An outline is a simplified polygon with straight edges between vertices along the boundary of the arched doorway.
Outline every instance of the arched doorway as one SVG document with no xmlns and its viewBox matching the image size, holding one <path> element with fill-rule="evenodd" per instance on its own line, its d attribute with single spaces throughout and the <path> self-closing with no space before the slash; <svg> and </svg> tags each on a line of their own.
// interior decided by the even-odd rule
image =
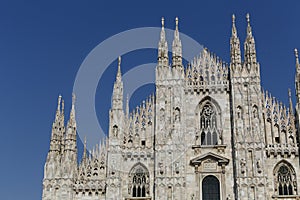
<svg viewBox="0 0 300 200">
<path fill-rule="evenodd" d="M 209 175 L 204 178 L 202 182 L 202 200 L 220 200 L 220 185 L 219 181 L 215 176 Z"/>
</svg>

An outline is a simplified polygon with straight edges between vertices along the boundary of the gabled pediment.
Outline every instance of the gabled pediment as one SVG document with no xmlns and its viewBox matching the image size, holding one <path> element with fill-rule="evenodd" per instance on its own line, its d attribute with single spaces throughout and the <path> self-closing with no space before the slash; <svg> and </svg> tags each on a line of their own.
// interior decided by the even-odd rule
<svg viewBox="0 0 300 200">
<path fill-rule="evenodd" d="M 200 166 L 202 162 L 209 160 L 213 161 L 218 163 L 218 165 L 227 165 L 229 163 L 229 159 L 226 158 L 217 154 L 215 154 L 210 152 L 199 156 L 195 158 L 190 161 L 190 164 L 194 166 L 196 165 Z"/>
</svg>

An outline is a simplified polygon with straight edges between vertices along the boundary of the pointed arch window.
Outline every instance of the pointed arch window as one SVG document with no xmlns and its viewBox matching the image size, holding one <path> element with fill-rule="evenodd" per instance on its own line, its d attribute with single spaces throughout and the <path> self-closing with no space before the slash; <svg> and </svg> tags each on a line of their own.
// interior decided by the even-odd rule
<svg viewBox="0 0 300 200">
<path fill-rule="evenodd" d="M 132 192 L 132 197 L 146 197 L 149 192 L 149 173 L 147 169 L 143 165 L 139 164 L 132 168 L 130 175 L 131 181 L 130 180 L 131 184 L 129 186 L 129 193 Z"/>
<path fill-rule="evenodd" d="M 218 143 L 218 132 L 217 113 L 215 107 L 209 102 L 207 102 L 203 107 L 200 114 L 200 123 L 201 141 L 201 145 L 217 145 Z"/>
<path fill-rule="evenodd" d="M 296 176 L 295 172 L 293 168 L 290 164 L 285 162 L 282 162 L 278 164 L 274 171 L 275 178 L 274 176 L 275 182 L 275 192 L 280 196 L 285 195 L 293 195 L 297 194 L 297 183 L 295 178 Z"/>
</svg>

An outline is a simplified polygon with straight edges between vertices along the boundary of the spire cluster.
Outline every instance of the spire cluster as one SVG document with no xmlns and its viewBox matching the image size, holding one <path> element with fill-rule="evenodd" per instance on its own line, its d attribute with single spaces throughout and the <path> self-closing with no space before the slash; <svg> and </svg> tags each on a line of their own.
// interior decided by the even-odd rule
<svg viewBox="0 0 300 200">
<path fill-rule="evenodd" d="M 228 67 L 225 62 L 224 62 L 218 57 L 214 54 L 208 51 L 208 49 L 203 49 L 199 56 L 195 57 L 188 66 L 186 70 L 185 77 L 187 81 L 187 85 L 199 88 L 206 88 L 211 85 L 217 86 L 222 88 L 224 87 L 228 87 L 229 80 L 228 73 Z"/>
<path fill-rule="evenodd" d="M 75 179 L 74 190 L 79 193 L 89 192 L 96 191 L 94 190 L 101 192 L 101 193 L 105 191 L 106 182 L 107 162 L 107 142 L 103 142 L 98 145 L 90 152 L 89 151 L 89 155 L 87 158 L 86 151 L 86 141 L 85 144 L 85 149 L 83 153 L 84 153 L 82 160 L 77 169 L 74 179 Z M 85 186 L 84 182 L 88 184 L 86 185 L 91 185 L 94 187 L 89 187 L 84 190 L 83 189 Z"/>
<path fill-rule="evenodd" d="M 128 122 L 125 128 L 124 138 L 123 145 L 130 147 L 136 147 L 140 146 L 142 140 L 147 138 L 148 142 L 151 136 L 152 132 L 154 120 L 155 105 L 154 98 L 155 100 L 154 94 L 151 94 L 146 100 L 142 102 L 142 104 L 136 107 L 136 109 L 131 112 L 128 119 L 124 119 Z"/>
<path fill-rule="evenodd" d="M 259 65 L 256 58 L 256 53 L 255 42 L 254 38 L 252 34 L 252 28 L 250 22 L 250 17 L 249 12 L 246 16 L 247 25 L 246 38 L 244 44 L 244 61 L 242 64 L 241 57 L 240 42 L 237 33 L 237 31 L 235 23 L 235 15 L 232 15 L 232 35 L 230 41 L 231 66 L 231 70 L 233 71 L 233 76 L 236 71 L 238 76 L 241 73 L 245 75 L 249 74 L 249 73 L 254 75 L 259 76 Z"/>
<path fill-rule="evenodd" d="M 52 130 L 50 142 L 50 147 L 47 158 L 47 161 L 45 165 L 45 176 L 47 179 L 60 178 L 62 177 L 67 178 L 71 178 L 74 174 L 74 170 L 76 170 L 77 158 L 76 133 L 75 107 L 75 95 L 73 95 L 72 106 L 70 113 L 70 117 L 68 121 L 67 126 L 65 126 L 64 113 L 64 101 L 61 95 L 59 95 L 57 108 L 54 121 L 52 126 Z M 64 170 L 59 167 L 51 168 L 52 165 L 56 165 L 58 163 L 64 163 Z"/>
<path fill-rule="evenodd" d="M 272 124 L 280 129 L 279 132 L 287 134 L 280 142 L 284 144 L 287 143 L 291 143 L 292 138 L 294 142 L 295 137 L 295 133 L 296 129 L 294 121 L 295 121 L 293 110 L 294 110 L 291 97 L 291 91 L 289 88 L 288 93 L 289 103 L 289 105 L 288 109 L 282 102 L 280 102 L 267 91 L 262 93 L 263 99 L 263 112 L 265 113 L 266 119 L 268 122 L 272 122 Z M 290 141 L 286 141 L 286 138 L 290 138 Z"/>
<path fill-rule="evenodd" d="M 175 25 L 174 38 L 172 44 L 172 66 L 175 67 L 182 67 L 182 46 L 181 41 L 179 35 L 179 30 L 178 25 L 179 27 L 179 20 L 177 16 L 175 19 Z M 168 55 L 168 46 L 167 44 L 165 30 L 164 25 L 165 27 L 165 21 L 163 17 L 161 21 L 162 26 L 161 30 L 159 43 L 158 46 L 158 62 L 160 66 L 168 67 L 169 66 Z"/>
</svg>

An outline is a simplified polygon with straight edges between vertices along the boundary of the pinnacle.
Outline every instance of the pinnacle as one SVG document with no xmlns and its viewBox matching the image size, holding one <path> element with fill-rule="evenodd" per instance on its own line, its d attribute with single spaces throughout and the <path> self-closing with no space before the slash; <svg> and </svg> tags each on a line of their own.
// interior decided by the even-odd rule
<svg viewBox="0 0 300 200">
<path fill-rule="evenodd" d="M 176 26 L 176 30 L 178 30 L 178 17 L 176 17 L 175 20 Z"/>
<path fill-rule="evenodd" d="M 294 52 L 296 60 L 296 65 L 299 65 L 299 60 L 297 47 L 296 49 L 295 47 Z"/>
<path fill-rule="evenodd" d="M 232 37 L 236 38 L 237 36 L 237 32 L 235 24 L 235 16 L 233 13 L 232 18 Z"/>
<path fill-rule="evenodd" d="M 118 69 L 117 74 L 116 81 L 119 81 L 117 82 L 121 81 L 122 77 L 121 72 L 121 56 L 119 56 L 118 59 Z"/>
<path fill-rule="evenodd" d="M 246 17 L 248 25 L 250 25 L 250 14 L 248 13 L 247 12 Z"/>
</svg>

